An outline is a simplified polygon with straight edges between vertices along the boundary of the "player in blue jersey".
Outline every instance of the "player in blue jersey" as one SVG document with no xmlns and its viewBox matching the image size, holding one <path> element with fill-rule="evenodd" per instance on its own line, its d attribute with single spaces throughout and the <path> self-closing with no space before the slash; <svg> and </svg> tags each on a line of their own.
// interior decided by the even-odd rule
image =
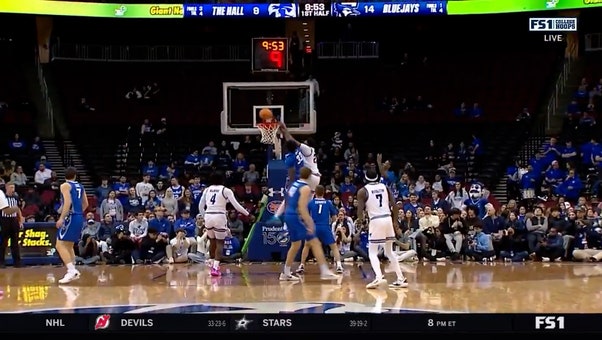
<svg viewBox="0 0 602 340">
<path fill-rule="evenodd" d="M 308 208 L 312 218 L 315 224 L 316 236 L 323 245 L 329 245 L 335 259 L 337 273 L 342 273 L 343 269 L 339 250 L 337 245 L 331 228 L 331 224 L 333 217 L 337 216 L 338 212 L 331 201 L 324 198 L 325 188 L 319 184 L 315 190 L 315 198 L 310 201 Z M 301 254 L 301 262 L 296 272 L 300 274 L 305 270 L 304 265 L 308 257 L 310 248 L 308 242 L 306 242 Z"/>
<path fill-rule="evenodd" d="M 280 275 L 280 281 L 300 281 L 299 277 L 292 275 L 291 268 L 303 240 L 307 242 L 317 260 L 320 267 L 321 279 L 338 279 L 337 275 L 330 271 L 320 242 L 316 236 L 316 229 L 308 208 L 311 195 L 311 190 L 307 183 L 307 179 L 311 176 L 312 172 L 309 168 L 303 167 L 300 171 L 300 178 L 291 184 L 287 192 L 284 220 L 289 233 L 291 244 L 287 254 L 284 270 Z"/>
<path fill-rule="evenodd" d="M 299 178 L 300 169 L 304 166 L 304 158 L 299 149 L 297 143 L 293 140 L 288 140 L 285 145 L 287 150 L 287 152 L 284 157 L 284 161 L 288 171 L 287 183 L 285 186 L 285 190 L 288 190 L 289 185 L 290 185 Z M 272 219 L 278 221 L 284 212 L 285 202 L 283 202 L 279 207 L 274 215 Z"/>
<path fill-rule="evenodd" d="M 68 167 L 65 171 L 65 176 L 66 182 L 60 185 L 60 191 L 63 204 L 62 205 L 60 215 L 56 222 L 56 226 L 58 230 L 57 236 L 56 249 L 67 268 L 67 272 L 65 276 L 57 282 L 62 284 L 67 283 L 80 278 L 80 272 L 74 267 L 75 259 L 74 244 L 79 242 L 84 224 L 84 213 L 88 206 L 88 200 L 83 186 L 76 181 L 77 173 L 76 169 L 72 167 Z"/>
</svg>

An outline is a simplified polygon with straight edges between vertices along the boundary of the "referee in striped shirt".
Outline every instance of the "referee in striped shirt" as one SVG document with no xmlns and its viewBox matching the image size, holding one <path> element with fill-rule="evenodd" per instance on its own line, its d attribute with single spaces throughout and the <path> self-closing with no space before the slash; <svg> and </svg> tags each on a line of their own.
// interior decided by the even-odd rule
<svg viewBox="0 0 602 340">
<path fill-rule="evenodd" d="M 21 261 L 19 245 L 19 232 L 23 227 L 24 220 L 19 207 L 19 199 L 15 192 L 15 184 L 10 182 L 5 185 L 6 193 L 0 190 L 0 234 L 1 238 L 0 249 L 0 268 L 5 268 L 5 257 L 9 240 L 11 244 L 11 251 L 14 267 L 21 267 Z"/>
</svg>

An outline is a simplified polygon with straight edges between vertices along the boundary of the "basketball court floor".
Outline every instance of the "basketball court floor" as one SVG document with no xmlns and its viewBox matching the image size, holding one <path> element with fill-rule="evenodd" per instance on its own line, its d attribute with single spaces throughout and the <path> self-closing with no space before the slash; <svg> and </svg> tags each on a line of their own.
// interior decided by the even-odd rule
<svg viewBox="0 0 602 340">
<path fill-rule="evenodd" d="M 65 273 L 62 267 L 45 266 L 22 268 L 8 268 L 0 271 L 0 312 L 5 313 L 292 313 L 414 313 L 418 312 L 493 313 L 594 313 L 602 310 L 602 265 L 594 264 L 553 263 L 549 264 L 535 263 L 517 264 L 495 263 L 484 264 L 418 263 L 402 265 L 410 284 L 409 288 L 397 290 L 386 289 L 366 290 L 365 285 L 374 278 L 369 265 L 345 264 L 345 272 L 339 281 L 323 281 L 319 279 L 317 266 L 309 264 L 303 281 L 296 283 L 278 281 L 281 264 L 226 264 L 222 269 L 224 275 L 220 278 L 211 278 L 205 265 L 137 265 L 80 267 L 82 278 L 67 286 L 59 286 L 56 281 Z"/>
</svg>

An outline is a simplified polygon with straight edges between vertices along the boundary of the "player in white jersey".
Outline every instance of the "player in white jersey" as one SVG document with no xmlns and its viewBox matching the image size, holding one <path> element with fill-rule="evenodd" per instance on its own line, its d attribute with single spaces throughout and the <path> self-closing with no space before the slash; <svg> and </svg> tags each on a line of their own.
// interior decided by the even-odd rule
<svg viewBox="0 0 602 340">
<path fill-rule="evenodd" d="M 218 172 L 214 172 L 210 178 L 210 186 L 204 190 L 199 204 L 199 214 L 204 217 L 207 234 L 210 241 L 210 254 L 211 276 L 221 276 L 219 266 L 223 250 L 224 242 L 228 230 L 227 209 L 227 204 L 230 203 L 237 211 L 246 216 L 250 213 L 238 202 L 232 190 L 224 186 L 224 178 L 222 174 Z"/>
<path fill-rule="evenodd" d="M 369 238 L 368 253 L 371 265 L 375 274 L 375 279 L 365 287 L 368 289 L 374 289 L 387 284 L 382 272 L 378 255 L 380 245 L 384 247 L 385 255 L 389 260 L 389 264 L 397 276 L 397 280 L 388 286 L 392 288 L 404 288 L 408 286 L 407 280 L 404 276 L 398 263 L 396 254 L 393 251 L 393 243 L 396 238 L 395 233 L 399 230 L 398 221 L 398 210 L 394 205 L 394 199 L 392 194 L 386 185 L 379 182 L 379 176 L 375 169 L 368 169 L 365 175 L 366 185 L 359 190 L 357 194 L 358 203 L 357 214 L 359 223 L 364 223 L 364 213 L 367 213 L 369 220 Z"/>
<path fill-rule="evenodd" d="M 315 149 L 310 145 L 314 143 L 312 143 L 309 139 L 306 143 L 302 143 L 293 138 L 289 131 L 287 129 L 285 125 L 281 121 L 280 126 L 281 124 L 280 130 L 284 136 L 287 142 L 291 142 L 295 143 L 299 151 L 303 157 L 303 166 L 309 168 L 312 172 L 312 174 L 307 181 L 307 183 L 314 194 L 316 187 L 320 184 L 321 176 L 317 163 L 317 155 Z"/>
</svg>

